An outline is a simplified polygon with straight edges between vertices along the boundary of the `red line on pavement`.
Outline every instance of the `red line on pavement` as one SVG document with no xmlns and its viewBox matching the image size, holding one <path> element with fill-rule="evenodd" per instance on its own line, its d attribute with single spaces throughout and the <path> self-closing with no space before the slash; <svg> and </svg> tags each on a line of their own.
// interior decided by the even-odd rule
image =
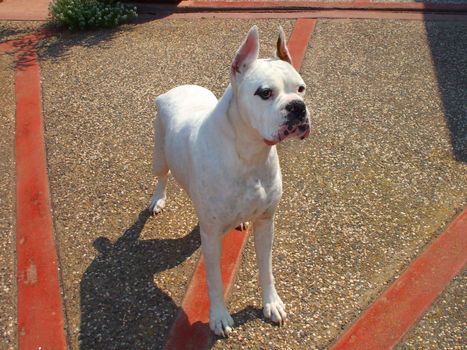
<svg viewBox="0 0 467 350">
<path fill-rule="evenodd" d="M 164 349 L 167 350 L 184 350 L 189 349 L 198 350 L 207 349 L 212 339 L 212 335 L 208 325 L 209 317 L 209 302 L 205 266 L 203 257 L 201 257 L 195 269 L 195 271 L 186 292 L 179 312 L 170 330 L 167 342 Z M 247 240 L 248 232 L 233 230 L 224 237 L 222 245 L 221 266 L 221 271 L 224 288 L 224 297 L 227 298 L 231 289 L 237 269 L 240 263 L 242 252 Z M 297 20 L 289 41 L 289 49 L 296 67 L 300 67 L 311 33 L 314 28 L 314 20 Z M 312 26 L 310 21 L 313 21 Z"/>
<path fill-rule="evenodd" d="M 188 349 L 199 350 L 208 348 L 211 338 L 211 332 L 208 324 L 209 320 L 209 303 L 204 258 L 201 257 L 183 300 L 181 309 L 171 329 L 165 348 L 167 350 L 177 350 Z M 221 267 L 222 280 L 224 285 L 224 298 L 228 297 L 234 278 L 237 269 L 240 263 L 240 259 L 243 248 L 247 240 L 248 232 L 234 230 L 226 235 L 223 240 L 222 246 Z"/>
<path fill-rule="evenodd" d="M 467 262 L 467 208 L 460 214 L 437 239 L 433 241 L 423 253 L 417 257 L 403 273 L 356 321 L 337 341 L 332 347 L 331 350 L 370 349 L 391 349 L 396 345 L 414 324 L 427 310 L 449 283 L 463 268 Z"/>
<path fill-rule="evenodd" d="M 43 21 L 47 20 L 48 16 L 48 6 L 51 0 L 36 0 L 32 1 L 28 0 L 5 0 L 0 2 L 0 20 L 18 20 L 25 21 L 23 20 L 34 21 Z"/>
<path fill-rule="evenodd" d="M 292 34 L 288 43 L 288 47 L 293 57 L 293 65 L 295 69 L 299 70 L 302 64 L 308 45 L 312 33 L 316 24 L 316 19 L 298 19 L 295 24 Z"/>
<path fill-rule="evenodd" d="M 39 38 L 43 37 L 44 32 L 25 36 L 22 40 L 17 40 L 1 46 L 5 50 L 16 49 L 16 73 L 15 77 L 16 111 L 16 248 L 17 270 L 17 308 L 19 349 L 66 349 L 66 341 L 58 272 L 57 257 L 53 233 L 53 225 L 50 204 L 41 105 L 40 80 L 40 69 L 34 45 Z"/>
<path fill-rule="evenodd" d="M 168 6 L 174 9 L 183 10 L 201 10 L 205 9 L 220 10 L 250 9 L 261 10 L 284 10 L 291 11 L 319 9 L 341 9 L 348 10 L 352 9 L 361 10 L 395 10 L 410 11 L 414 10 L 433 11 L 463 11 L 467 10 L 467 4 L 450 4 L 428 3 L 392 2 L 373 2 L 366 0 L 358 0 L 354 2 L 330 2 L 308 1 L 194 1 L 186 0 L 174 5 L 158 5 L 161 6 Z"/>
</svg>

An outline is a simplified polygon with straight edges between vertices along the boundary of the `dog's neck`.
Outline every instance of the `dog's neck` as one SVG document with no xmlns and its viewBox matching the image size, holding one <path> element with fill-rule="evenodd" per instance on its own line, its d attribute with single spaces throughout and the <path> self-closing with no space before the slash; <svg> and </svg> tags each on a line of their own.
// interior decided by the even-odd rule
<svg viewBox="0 0 467 350">
<path fill-rule="evenodd" d="M 240 160 L 247 164 L 263 164 L 268 161 L 271 152 L 275 152 L 275 147 L 266 145 L 260 134 L 254 129 L 248 121 L 241 113 L 232 87 L 230 84 L 219 101 L 216 110 L 218 117 L 225 118 L 226 123 L 222 123 L 225 125 L 225 129 L 229 128 L 231 130 L 225 130 L 226 133 L 233 138 L 237 154 Z"/>
</svg>

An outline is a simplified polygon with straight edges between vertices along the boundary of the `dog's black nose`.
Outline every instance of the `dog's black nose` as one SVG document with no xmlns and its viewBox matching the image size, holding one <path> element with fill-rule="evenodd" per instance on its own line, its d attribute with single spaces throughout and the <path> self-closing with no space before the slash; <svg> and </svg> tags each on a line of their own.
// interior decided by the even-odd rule
<svg viewBox="0 0 467 350">
<path fill-rule="evenodd" d="M 294 100 L 287 104 L 285 108 L 288 113 L 287 115 L 287 119 L 291 121 L 295 121 L 300 122 L 304 121 L 304 120 L 306 116 L 306 107 L 304 102 L 300 100 Z"/>
</svg>

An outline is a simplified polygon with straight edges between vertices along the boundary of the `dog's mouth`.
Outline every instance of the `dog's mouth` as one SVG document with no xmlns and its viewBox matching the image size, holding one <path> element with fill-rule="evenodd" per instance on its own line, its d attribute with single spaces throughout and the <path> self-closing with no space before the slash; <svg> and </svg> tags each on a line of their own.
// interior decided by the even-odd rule
<svg viewBox="0 0 467 350">
<path fill-rule="evenodd" d="M 269 139 L 262 139 L 265 141 L 263 142 L 267 144 L 266 145 L 270 146 L 274 146 L 275 145 L 279 142 L 281 141 L 267 140 Z"/>
<path fill-rule="evenodd" d="M 264 141 L 268 146 L 272 146 L 277 144 L 287 139 L 295 137 L 301 139 L 299 140 L 303 140 L 310 135 L 310 126 L 308 122 L 298 125 L 284 124 L 279 130 L 276 137 L 272 140 L 264 139 Z"/>
</svg>

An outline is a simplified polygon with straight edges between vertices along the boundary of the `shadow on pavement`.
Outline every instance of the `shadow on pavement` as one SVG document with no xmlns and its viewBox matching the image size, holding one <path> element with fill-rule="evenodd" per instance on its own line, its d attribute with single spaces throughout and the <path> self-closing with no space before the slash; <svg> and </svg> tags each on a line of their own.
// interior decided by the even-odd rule
<svg viewBox="0 0 467 350">
<path fill-rule="evenodd" d="M 20 69 L 29 66 L 32 62 L 31 56 L 35 52 L 37 52 L 41 60 L 55 60 L 67 56 L 69 51 L 74 47 L 105 47 L 113 38 L 122 33 L 126 32 L 130 32 L 139 24 L 162 18 L 171 13 L 162 13 L 159 15 L 144 15 L 140 18 L 130 23 L 114 28 L 104 28 L 79 31 L 70 31 L 64 28 L 60 28 L 52 24 L 47 23 L 39 27 L 35 30 L 31 29 L 22 29 L 10 28 L 2 29 L 0 36 L 0 43 L 9 41 L 13 43 L 13 50 L 7 53 L 14 56 L 13 63 Z M 30 36 L 36 36 L 36 39 L 31 40 Z"/>
<path fill-rule="evenodd" d="M 52 34 L 48 40 L 43 40 L 37 44 L 37 48 L 41 59 L 52 60 L 67 56 L 70 49 L 77 46 L 82 47 L 104 47 L 115 37 L 122 33 L 133 31 L 135 27 L 141 24 L 164 18 L 171 15 L 175 11 L 175 7 L 171 10 L 169 6 L 167 10 L 162 10 L 151 13 L 142 13 L 138 15 L 138 18 L 129 23 L 113 28 L 102 28 L 77 31 L 70 31 L 62 27 L 51 25 L 44 28 Z"/>
<path fill-rule="evenodd" d="M 141 232 L 150 214 L 144 209 L 134 224 L 113 244 L 103 236 L 95 240 L 94 245 L 99 254 L 86 270 L 80 284 L 81 317 L 80 336 L 80 349 L 155 349 L 160 348 L 179 309 L 172 299 L 154 284 L 154 275 L 160 272 L 174 267 L 181 263 L 200 246 L 199 227 L 195 228 L 183 238 L 170 240 L 139 240 Z"/>
<path fill-rule="evenodd" d="M 437 76 L 438 86 L 443 103 L 444 111 L 446 122 L 450 132 L 450 137 L 454 156 L 457 161 L 463 162 L 467 162 L 467 22 L 442 21 L 427 21 L 426 19 L 425 24 L 428 41 L 431 48 L 432 57 Z"/>
<path fill-rule="evenodd" d="M 3 43 L 8 41 L 17 39 L 22 36 L 30 33 L 34 30 L 40 30 L 44 28 L 44 25 L 40 26 L 38 26 L 38 29 L 33 29 L 29 27 L 16 27 L 0 26 L 0 43 Z"/>
<path fill-rule="evenodd" d="M 71 32 L 65 29 L 60 29 L 55 27 L 51 27 L 52 36 L 47 40 L 41 41 L 38 45 L 39 56 L 44 60 L 54 60 L 62 57 L 66 57 L 70 49 L 77 46 L 90 48 L 93 47 L 103 47 L 120 33 L 131 31 L 133 30 L 134 24 L 129 24 L 114 28 L 105 28 Z"/>
<path fill-rule="evenodd" d="M 134 25 L 128 25 L 111 29 L 90 30 L 77 32 L 71 32 L 48 23 L 45 23 L 41 25 L 33 28 L 18 28 L 12 27 L 0 28 L 0 43 L 10 43 L 12 49 L 5 52 L 13 57 L 13 64 L 20 69 L 27 67 L 33 62 L 32 56 L 37 52 L 42 60 L 51 60 L 66 56 L 71 47 L 78 46 L 90 47 L 104 45 L 120 32 L 125 31 L 132 30 Z"/>
</svg>

